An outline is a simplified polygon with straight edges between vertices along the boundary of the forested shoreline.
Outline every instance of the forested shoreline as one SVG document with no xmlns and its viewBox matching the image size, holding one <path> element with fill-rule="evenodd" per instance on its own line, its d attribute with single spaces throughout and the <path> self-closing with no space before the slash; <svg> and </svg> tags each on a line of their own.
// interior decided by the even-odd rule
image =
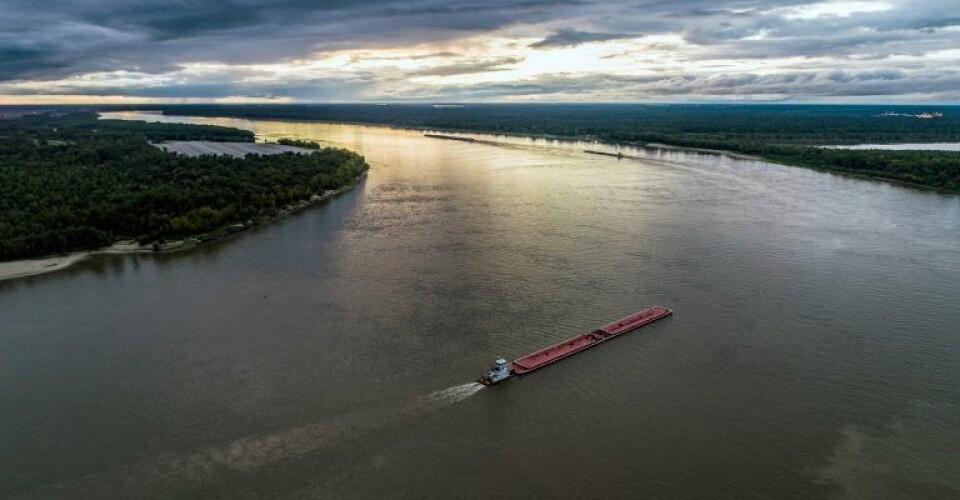
<svg viewBox="0 0 960 500">
<path fill-rule="evenodd" d="M 308 105 L 161 105 L 136 107 L 176 115 L 238 117 L 243 118 L 305 120 L 373 124 L 423 129 L 478 132 L 592 140 L 637 145 L 657 143 L 686 148 L 720 150 L 759 157 L 779 163 L 896 182 L 947 192 L 960 192 L 960 152 L 821 149 L 815 146 L 870 143 L 960 142 L 960 107 L 952 106 L 704 105 L 624 105 L 472 104 L 461 107 L 436 107 L 428 105 L 394 104 L 388 106 L 366 105 Z M 915 116 L 933 110 L 946 110 L 942 117 L 921 120 Z"/>
<path fill-rule="evenodd" d="M 28 115 L 0 122 L 0 261 L 103 247 L 123 238 L 145 243 L 162 242 L 213 232 L 238 224 L 254 224 L 289 205 L 352 182 L 367 169 L 362 157 L 344 150 L 322 148 L 316 143 L 285 139 L 282 143 L 317 150 L 311 155 L 249 156 L 246 160 L 223 157 L 188 158 L 163 152 L 148 143 L 169 140 L 254 141 L 252 132 L 226 127 L 99 119 L 92 111 Z M 172 114 L 341 121 L 409 127 L 599 140 L 614 143 L 641 145 L 660 143 L 680 147 L 730 151 L 785 164 L 906 184 L 960 194 L 960 152 L 823 149 L 822 144 L 913 142 L 960 142 L 960 113 L 945 113 L 943 117 L 924 120 L 905 115 L 924 112 L 925 107 L 898 109 L 898 115 L 884 116 L 880 107 L 780 106 L 575 106 L 479 105 L 453 109 L 408 105 L 384 106 L 348 105 L 246 106 L 168 105 L 154 109 Z"/>
<path fill-rule="evenodd" d="M 217 126 L 166 124 L 119 120 L 98 120 L 94 113 L 71 113 L 63 115 L 38 115 L 0 121 L 0 261 L 99 248 L 127 238 L 146 244 L 202 235 L 240 224 L 252 225 L 269 218 L 290 205 L 355 182 L 368 168 L 362 156 L 346 150 L 333 148 L 319 149 L 309 155 L 285 154 L 266 156 L 248 155 L 245 159 L 217 156 L 191 158 L 162 151 L 148 143 L 167 140 L 254 141 L 250 131 Z"/>
</svg>

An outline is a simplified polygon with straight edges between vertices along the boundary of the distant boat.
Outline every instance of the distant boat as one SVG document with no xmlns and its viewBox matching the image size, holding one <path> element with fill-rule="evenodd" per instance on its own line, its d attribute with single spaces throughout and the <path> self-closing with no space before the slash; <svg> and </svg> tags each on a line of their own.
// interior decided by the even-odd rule
<svg viewBox="0 0 960 500">
<path fill-rule="evenodd" d="M 898 116 L 915 118 L 922 119 L 926 119 L 941 118 L 945 115 L 941 112 L 925 112 L 917 114 L 897 113 L 892 111 L 888 111 L 876 116 L 885 117 Z"/>
<path fill-rule="evenodd" d="M 622 156 L 624 155 L 620 152 L 614 153 L 592 150 L 584 150 L 585 153 L 597 155 L 610 156 L 620 158 L 624 157 Z"/>
<path fill-rule="evenodd" d="M 474 142 L 477 140 L 470 137 L 466 137 L 449 135 L 428 133 L 425 133 L 424 136 L 426 137 L 442 139 L 463 141 L 468 142 Z"/>
</svg>

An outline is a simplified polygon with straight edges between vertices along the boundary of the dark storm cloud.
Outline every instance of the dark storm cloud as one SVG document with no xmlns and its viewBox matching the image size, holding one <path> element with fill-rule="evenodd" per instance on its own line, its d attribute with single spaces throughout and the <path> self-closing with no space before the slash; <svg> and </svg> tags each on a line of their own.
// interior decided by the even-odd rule
<svg viewBox="0 0 960 500">
<path fill-rule="evenodd" d="M 613 100 L 640 100 L 651 97 L 684 99 L 689 98 L 770 97 L 779 99 L 853 97 L 872 97 L 883 98 L 908 94 L 915 95 L 945 95 L 955 99 L 960 98 L 960 71 L 926 71 L 916 76 L 894 70 L 855 72 L 836 70 L 820 72 L 795 72 L 772 75 L 748 74 L 707 76 L 683 75 L 639 77 L 570 77 L 544 78 L 512 84 L 482 84 L 466 88 L 454 87 L 434 89 L 434 93 L 422 96 L 429 99 L 445 99 L 453 97 L 482 100 L 522 96 L 537 96 L 547 100 L 576 96 L 592 98 L 598 95 L 608 96 Z"/>
<path fill-rule="evenodd" d="M 558 30 L 549 36 L 541 40 L 530 45 L 530 47 L 537 48 L 566 47 L 572 47 L 586 43 L 622 39 L 635 38 L 643 36 L 639 34 L 619 33 L 602 33 L 581 31 L 567 28 Z"/>
<path fill-rule="evenodd" d="M 812 18 L 800 16 L 808 8 L 801 4 L 791 6 L 791 11 L 776 9 L 743 11 L 738 14 L 719 11 L 715 14 L 689 20 L 683 28 L 684 38 L 691 43 L 703 46 L 720 46 L 731 49 L 736 56 L 761 58 L 795 56 L 813 56 L 858 52 L 865 46 L 867 51 L 882 52 L 887 43 L 905 40 L 913 44 L 922 44 L 931 50 L 930 41 L 938 41 L 937 49 L 950 48 L 958 44 L 958 33 L 941 29 L 958 25 L 956 16 L 943 15 L 960 7 L 960 0 L 949 0 L 937 2 L 918 0 L 891 1 L 888 9 L 876 11 L 852 12 L 846 15 L 828 15 Z M 889 54 L 896 54 L 897 50 L 885 50 Z"/>
<path fill-rule="evenodd" d="M 410 2 L 389 0 L 323 1 L 289 0 L 270 2 L 243 0 L 149 0 L 115 1 L 100 0 L 46 1 L 40 8 L 35 1 L 0 0 L 0 48 L 12 55 L 29 53 L 29 64 L 24 63 L 25 56 L 0 59 L 0 80 L 47 78 L 58 78 L 71 74 L 112 69 L 163 72 L 180 62 L 211 61 L 231 63 L 268 62 L 303 56 L 313 52 L 342 48 L 377 47 L 443 40 L 471 33 L 478 33 L 521 22 L 538 22 L 563 15 L 565 9 L 579 7 L 577 0 L 490 0 L 480 3 L 458 1 L 423 0 Z"/>
<path fill-rule="evenodd" d="M 828 0 L 461 0 L 47 0 L 0 0 L 0 83 L 0 94 L 34 93 L 186 97 L 273 96 L 300 99 L 359 99 L 375 97 L 377 92 L 413 99 L 439 94 L 453 98 L 458 88 L 463 98 L 494 98 L 531 95 L 606 95 L 642 99 L 644 95 L 835 95 L 955 95 L 957 61 L 947 52 L 960 46 L 960 0 L 891 0 L 854 3 L 850 12 L 814 15 Z M 469 60 L 450 46 L 455 40 L 505 29 L 528 45 L 531 54 L 541 49 L 565 49 L 588 43 L 666 34 L 681 36 L 685 44 L 669 42 L 671 57 L 699 67 L 652 79 L 594 74 L 577 79 L 559 75 L 514 82 L 423 89 L 398 84 L 405 78 L 434 78 L 504 71 L 524 62 L 525 53 L 496 54 Z M 189 63 L 249 64 L 284 61 L 345 49 L 375 49 L 420 46 L 436 51 L 402 58 L 425 61 L 421 69 L 376 73 L 351 72 L 341 78 L 303 79 L 293 84 L 262 78 L 246 79 L 237 71 L 204 75 L 188 81 L 65 86 L 54 81 L 72 76 L 113 71 L 166 75 Z M 822 57 L 849 61 L 848 81 L 831 77 L 834 67 L 823 67 Z M 751 62 L 778 62 L 778 69 L 761 74 L 750 72 Z M 820 67 L 804 67 L 797 61 L 818 59 Z M 715 63 L 723 60 L 743 63 L 740 68 Z M 639 59 L 654 72 L 659 64 Z M 663 49 L 668 45 L 651 43 L 649 47 Z M 390 54 L 375 60 L 389 62 Z"/>
</svg>

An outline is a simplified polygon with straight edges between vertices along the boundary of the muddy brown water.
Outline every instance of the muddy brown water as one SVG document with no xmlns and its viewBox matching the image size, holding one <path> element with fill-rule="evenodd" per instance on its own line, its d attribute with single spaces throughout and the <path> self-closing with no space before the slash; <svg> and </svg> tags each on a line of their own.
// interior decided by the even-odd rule
<svg viewBox="0 0 960 500">
<path fill-rule="evenodd" d="M 414 131 L 365 126 L 154 116 L 150 119 L 235 125 L 267 138 L 313 139 L 361 152 L 373 167 L 363 184 L 328 203 L 241 236 L 178 254 L 99 257 L 59 273 L 0 283 L 0 497 L 49 498 L 221 497 L 244 498 L 959 498 L 960 485 L 960 198 L 766 163 L 676 152 L 627 151 L 635 160 L 585 154 L 604 145 L 483 136 L 476 143 L 429 138 Z M 518 380 L 483 389 L 471 383 L 497 356 L 511 359 L 657 303 L 675 310 L 676 315 Z"/>
</svg>

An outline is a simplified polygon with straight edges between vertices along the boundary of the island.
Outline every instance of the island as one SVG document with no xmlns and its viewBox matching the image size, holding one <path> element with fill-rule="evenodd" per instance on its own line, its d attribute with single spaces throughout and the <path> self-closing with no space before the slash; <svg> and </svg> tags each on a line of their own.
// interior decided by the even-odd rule
<svg viewBox="0 0 960 500">
<path fill-rule="evenodd" d="M 94 252 L 108 253 L 180 249 L 229 235 L 287 214 L 326 199 L 354 185 L 369 168 L 363 157 L 345 149 L 321 148 L 315 143 L 265 145 L 254 143 L 253 132 L 227 127 L 99 119 L 95 112 L 30 114 L 0 121 L 0 279 L 62 268 Z M 37 259 L 57 255 L 54 259 Z"/>
</svg>

